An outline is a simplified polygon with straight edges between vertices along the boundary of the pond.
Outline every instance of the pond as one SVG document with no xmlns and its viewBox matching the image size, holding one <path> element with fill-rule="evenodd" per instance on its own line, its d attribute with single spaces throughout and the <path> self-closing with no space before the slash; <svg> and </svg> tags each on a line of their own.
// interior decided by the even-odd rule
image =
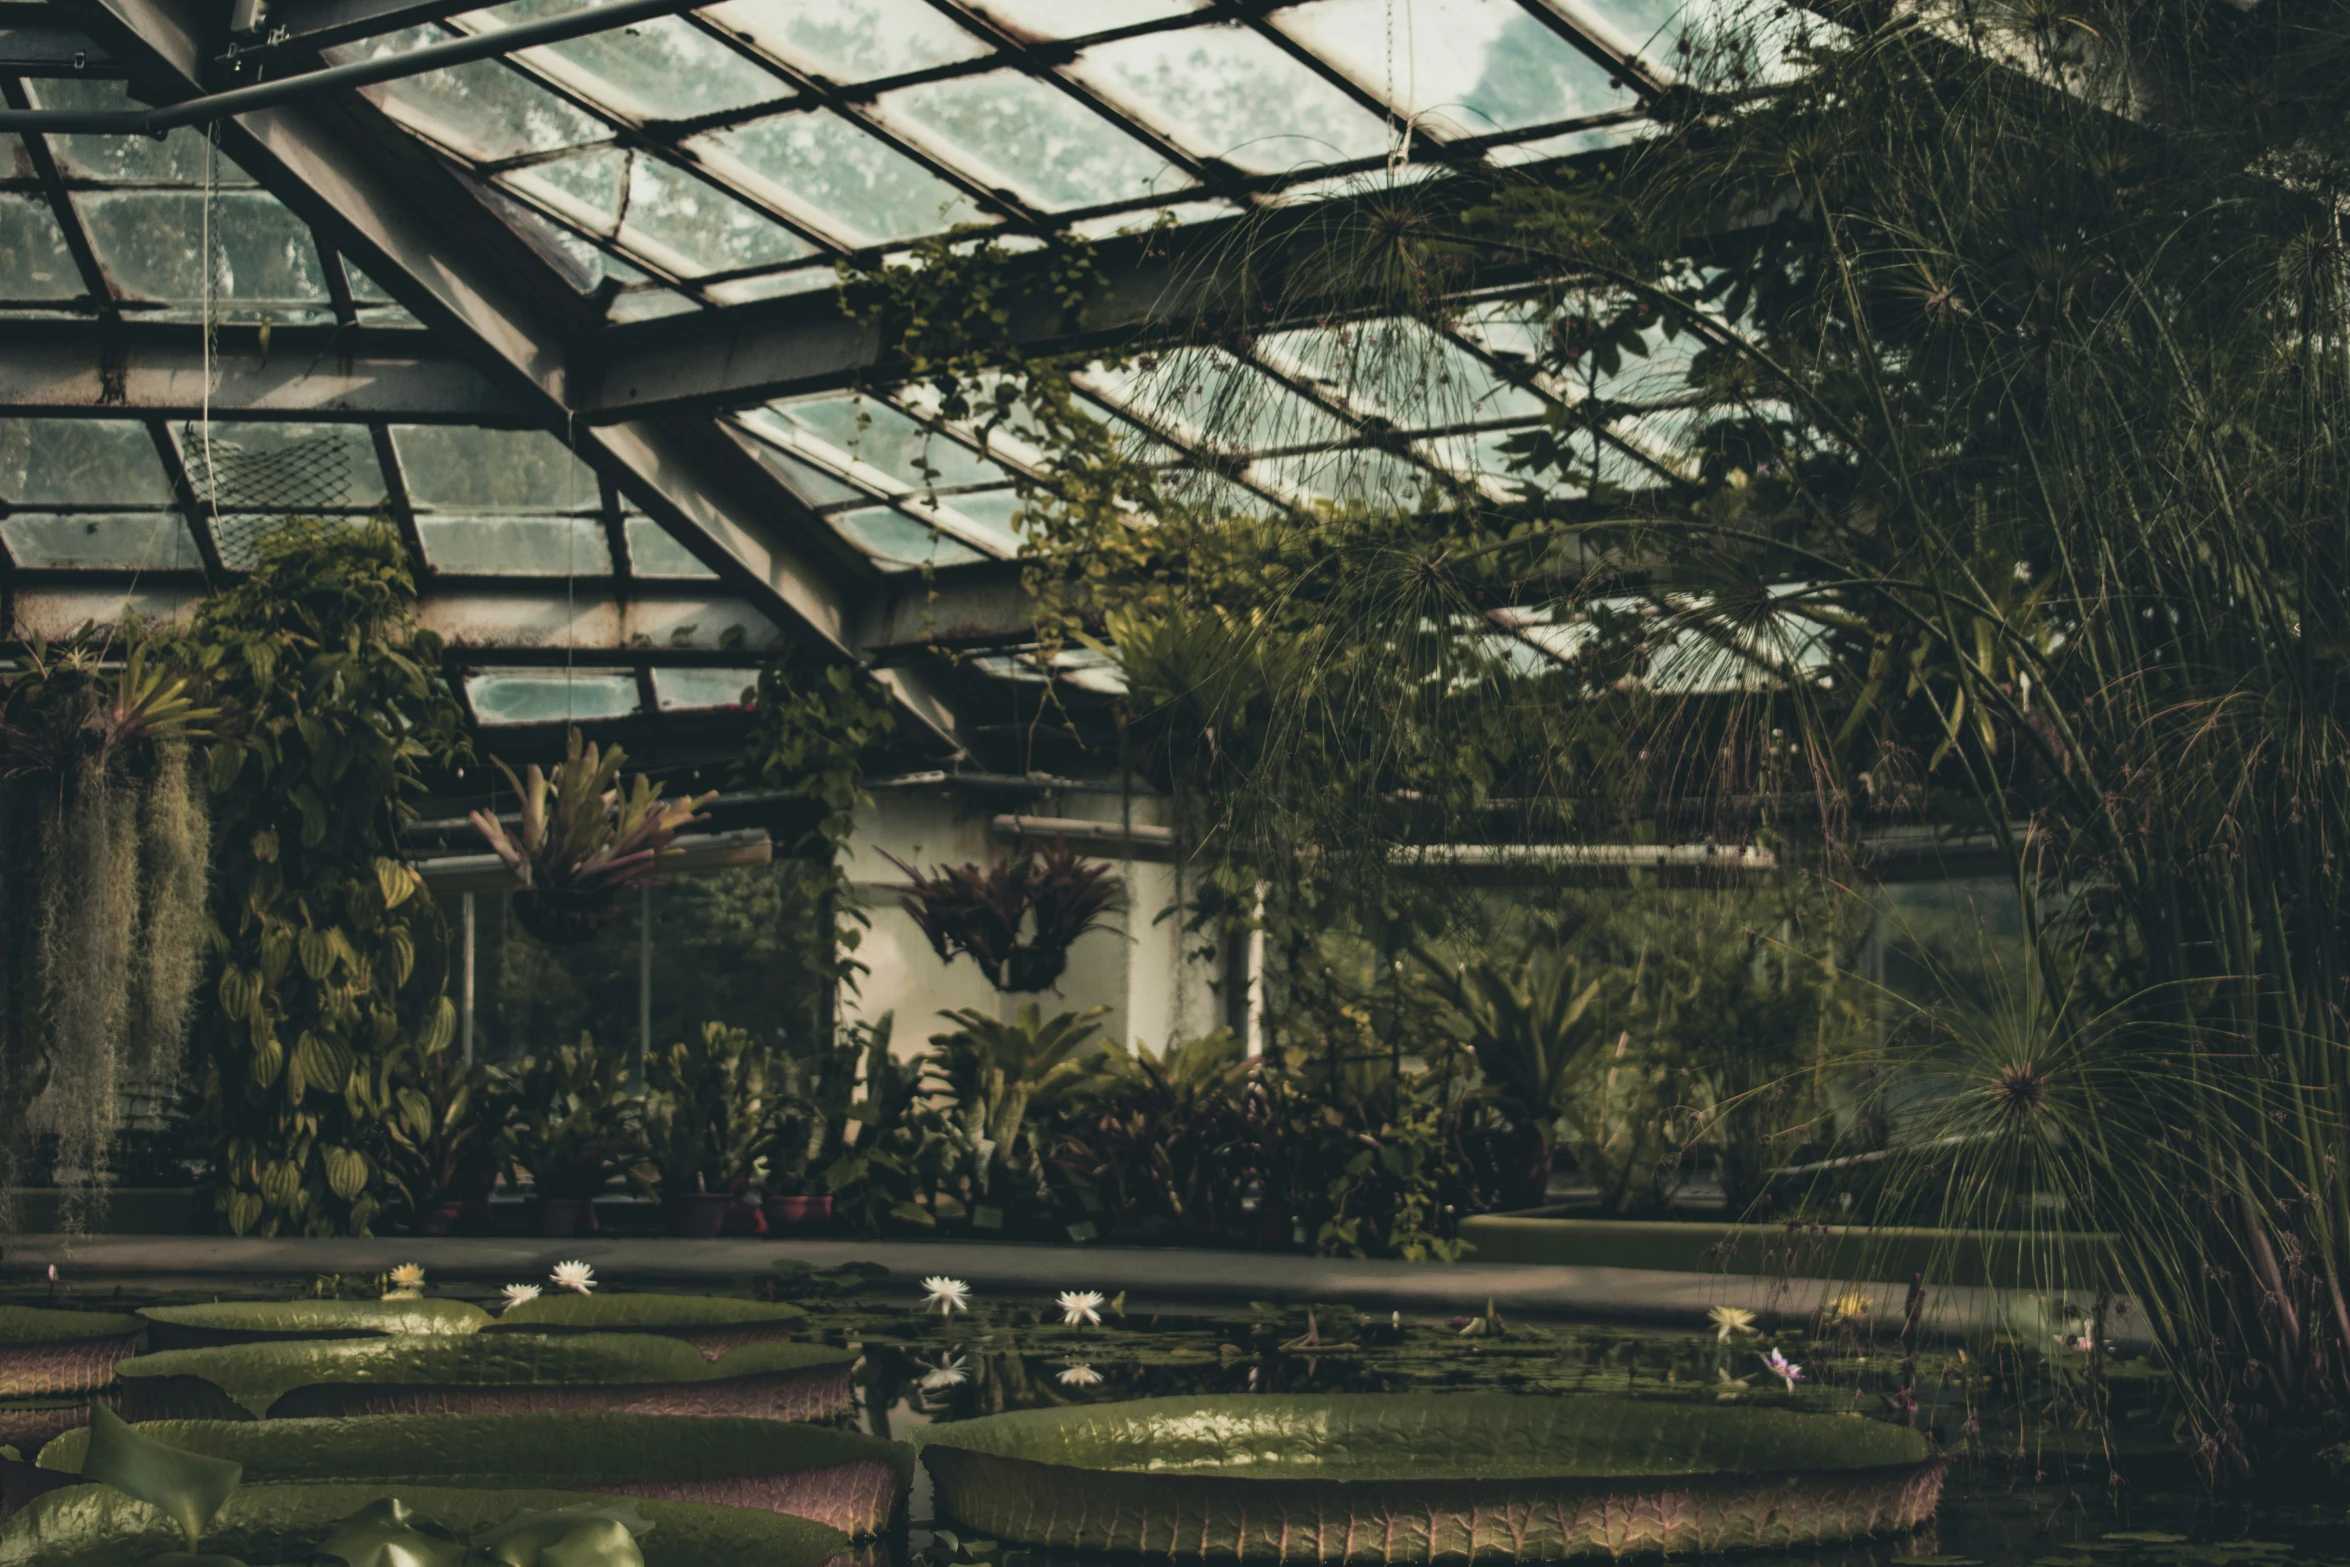
<svg viewBox="0 0 2350 1567">
<path fill-rule="evenodd" d="M 1742 1563 L 1863 1567 L 2350 1567 L 2350 1512 L 2341 1490 L 2311 1483 L 2216 1505 L 2176 1439 L 2177 1415 L 2158 1370 L 2140 1357 L 2088 1355 L 1994 1336 L 1904 1344 L 1848 1328 L 1765 1335 L 1734 1325 L 1692 1330 L 1508 1318 L 1469 1305 L 1453 1319 L 1354 1310 L 1342 1302 L 1307 1305 L 1237 1302 L 1225 1310 L 1160 1310 L 1145 1302 L 1091 1296 L 1066 1313 L 1047 1290 L 1024 1297 L 978 1295 L 946 1318 L 924 1308 L 920 1284 L 856 1266 L 740 1279 L 722 1293 L 746 1300 L 797 1302 L 809 1315 L 793 1336 L 855 1353 L 853 1423 L 872 1435 L 906 1440 L 923 1426 L 999 1413 L 1176 1395 L 1495 1392 L 1616 1397 L 1808 1412 L 1915 1425 L 1953 1460 L 1936 1521 L 1918 1530 L 1844 1546 L 1741 1556 Z M 906 1535 L 889 1543 L 898 1567 L 1015 1566 L 1043 1555 L 1000 1546 L 935 1519 L 928 1470 L 917 1467 Z M 114 1310 L 226 1298 L 374 1297 L 379 1280 L 326 1277 L 298 1289 L 277 1281 L 233 1297 L 215 1289 L 126 1288 L 83 1294 L 14 1287 L 0 1302 Z M 495 1287 L 457 1284 L 429 1294 L 499 1308 Z M 1790 1382 L 1767 1361 L 1773 1355 L 1800 1374 Z"/>
</svg>

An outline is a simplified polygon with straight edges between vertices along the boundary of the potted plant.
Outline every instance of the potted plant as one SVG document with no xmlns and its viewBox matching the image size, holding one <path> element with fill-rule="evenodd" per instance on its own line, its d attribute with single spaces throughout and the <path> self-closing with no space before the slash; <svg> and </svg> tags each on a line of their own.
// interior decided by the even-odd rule
<svg viewBox="0 0 2350 1567">
<path fill-rule="evenodd" d="M 999 992 L 1027 993 L 1049 989 L 1063 973 L 1073 942 L 1099 926 L 1116 905 L 1118 893 L 1110 863 L 1087 864 L 1063 844 L 1044 854 L 1026 849 L 1003 866 L 985 872 L 976 865 L 940 866 L 927 875 L 884 853 L 910 880 L 899 892 L 901 904 L 945 962 L 967 953 Z"/>
<path fill-rule="evenodd" d="M 941 1013 L 956 1029 L 932 1036 L 923 1060 L 924 1086 L 934 1101 L 952 1106 L 943 1117 L 960 1166 L 957 1195 L 970 1213 L 975 1230 L 1001 1232 L 1009 1211 L 1034 1221 L 1042 1205 L 1046 1171 L 1032 1118 L 1083 1093 L 1095 1080 L 1107 1043 L 1097 1035 L 1105 1006 L 1042 1018 L 1039 1005 L 1028 1002 L 1008 1024 L 973 1009 Z"/>
<path fill-rule="evenodd" d="M 488 1198 L 497 1173 L 497 1137 L 509 1109 L 502 1085 L 483 1065 L 466 1062 L 450 1041 L 449 1013 L 445 1005 L 439 1021 L 423 1038 L 393 1048 L 372 1069 L 353 1074 L 352 1086 L 377 1130 L 376 1160 L 397 1191 L 397 1205 L 411 1234 L 446 1235 L 461 1224 L 486 1228 Z"/>
<path fill-rule="evenodd" d="M 472 824 L 522 885 L 513 902 L 518 921 L 533 935 L 552 944 L 579 944 L 591 939 L 618 910 L 622 890 L 648 882 L 680 829 L 705 818 L 699 814 L 717 792 L 676 800 L 661 800 L 661 786 L 638 773 L 623 791 L 618 780 L 626 755 L 617 745 L 602 753 L 574 727 L 569 733 L 565 760 L 544 776 L 534 763 L 520 779 L 502 759 L 492 759 L 521 798 L 519 840 L 489 811 L 471 812 Z"/>
<path fill-rule="evenodd" d="M 593 1230 L 593 1201 L 614 1174 L 643 1151 L 635 1097 L 627 1090 L 623 1059 L 597 1049 L 591 1035 L 583 1032 L 576 1043 L 526 1055 L 518 1067 L 502 1074 L 516 1109 L 501 1131 L 498 1153 L 510 1181 L 527 1172 L 537 1192 L 536 1234 L 557 1238 Z"/>
<path fill-rule="evenodd" d="M 838 1073 L 834 1058 L 841 1054 L 837 1047 L 812 1060 L 779 1053 L 772 1063 L 771 1087 L 773 1096 L 762 1160 L 764 1170 L 763 1217 L 770 1232 L 798 1228 L 829 1220 L 833 1200 L 816 1162 L 824 1144 L 827 1125 L 824 1099 Z M 852 1055 L 848 1085 L 853 1088 L 854 1061 Z"/>
<path fill-rule="evenodd" d="M 703 1238 L 720 1234 L 728 1210 L 759 1172 L 761 1154 L 772 1139 L 771 1054 L 749 1031 L 714 1022 L 704 1025 L 697 1040 L 679 1042 L 647 1057 L 643 1121 L 648 1159 L 656 1173 L 666 1217 L 676 1232 Z"/>
</svg>

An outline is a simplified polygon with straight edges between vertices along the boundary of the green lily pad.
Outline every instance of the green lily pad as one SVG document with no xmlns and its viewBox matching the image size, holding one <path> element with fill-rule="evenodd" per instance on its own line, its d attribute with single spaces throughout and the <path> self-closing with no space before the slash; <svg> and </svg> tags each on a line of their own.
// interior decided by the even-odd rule
<svg viewBox="0 0 2350 1567">
<path fill-rule="evenodd" d="M 154 1442 L 240 1463 L 251 1483 L 373 1482 L 441 1487 L 568 1490 L 757 1507 L 811 1518 L 858 1538 L 880 1533 L 905 1493 L 914 1467 L 911 1447 L 855 1433 L 772 1420 L 613 1414 L 510 1414 L 154 1423 L 135 1428 Z M 78 1430 L 52 1441 L 38 1456 L 44 1469 L 78 1471 L 90 1437 Z"/>
<path fill-rule="evenodd" d="M 807 1313 L 797 1306 L 732 1298 L 653 1293 L 631 1294 L 584 1294 L 564 1291 L 510 1306 L 494 1324 L 495 1330 L 537 1333 L 641 1332 L 686 1339 L 712 1360 L 746 1344 L 784 1340 L 806 1323 Z"/>
<path fill-rule="evenodd" d="M 136 1316 L 30 1307 L 0 1307 L 0 1398 L 56 1398 L 94 1391 L 110 1384 L 115 1364 L 133 1353 L 143 1324 Z"/>
<path fill-rule="evenodd" d="M 850 1352 L 821 1344 L 767 1343 L 745 1346 L 713 1364 L 688 1343 L 653 1334 L 511 1334 L 278 1342 L 163 1352 L 122 1362 L 122 1413 L 133 1419 L 224 1419 L 371 1414 L 511 1413 L 598 1410 L 652 1414 L 739 1415 L 773 1419 L 821 1418 L 848 1413 Z"/>
<path fill-rule="evenodd" d="M 241 1483 L 243 1467 L 232 1459 L 203 1454 L 159 1441 L 140 1433 L 103 1405 L 92 1407 L 90 1426 L 82 1431 L 84 1454 L 78 1469 L 85 1477 L 158 1509 L 181 1528 L 190 1553 L 197 1549 L 206 1526 Z"/>
<path fill-rule="evenodd" d="M 311 1561 L 328 1536 L 362 1510 L 394 1498 L 407 1506 L 411 1527 L 426 1522 L 451 1535 L 487 1542 L 530 1514 L 551 1514 L 581 1507 L 578 1493 L 447 1489 L 369 1485 L 256 1485 L 244 1487 L 225 1504 L 204 1537 L 205 1552 L 249 1562 Z M 102 1486 L 76 1486 L 39 1497 L 0 1527 L 0 1567 L 146 1567 L 155 1558 L 180 1547 L 177 1529 L 153 1509 Z M 848 1544 L 842 1533 L 805 1519 L 747 1509 L 647 1500 L 633 1503 L 651 1527 L 638 1542 L 646 1567 L 815 1567 Z M 560 1567 L 542 1554 L 533 1567 Z"/>
<path fill-rule="evenodd" d="M 148 1308 L 139 1314 L 150 1324 L 154 1348 L 166 1350 L 289 1340 L 360 1338 L 394 1335 L 469 1335 L 479 1331 L 493 1320 L 483 1309 L 468 1302 L 437 1299 L 355 1300 L 238 1301 Z"/>
<path fill-rule="evenodd" d="M 1048 1549 L 1321 1561 L 1540 1558 L 1787 1547 L 1912 1527 L 1933 1514 L 1944 1472 L 1921 1433 L 1862 1419 L 1726 1406 L 1576 1397 L 1363 1395 L 1170 1398 L 1019 1412 L 923 1428 L 918 1440 L 944 1515 L 988 1537 Z"/>
</svg>

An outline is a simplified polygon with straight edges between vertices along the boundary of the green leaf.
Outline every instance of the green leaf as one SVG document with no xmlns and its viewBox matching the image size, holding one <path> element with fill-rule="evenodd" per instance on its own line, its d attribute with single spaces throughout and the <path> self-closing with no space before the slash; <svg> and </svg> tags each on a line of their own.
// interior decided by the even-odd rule
<svg viewBox="0 0 2350 1567">
<path fill-rule="evenodd" d="M 149 1323 L 158 1349 L 187 1349 L 278 1340 L 348 1339 L 366 1335 L 411 1335 L 470 1336 L 491 1322 L 487 1312 L 468 1302 L 436 1299 L 404 1301 L 374 1300 L 310 1300 L 221 1302 L 145 1308 L 138 1314 Z M 348 1150 L 321 1150 L 331 1170 L 335 1157 Z"/>
<path fill-rule="evenodd" d="M 103 1404 L 93 1404 L 86 1455 L 78 1472 L 164 1512 L 181 1530 L 191 1553 L 198 1547 L 205 1527 L 240 1485 L 243 1467 L 231 1460 L 194 1453 L 144 1437 Z"/>
<path fill-rule="evenodd" d="M 562 1412 L 490 1415 L 151 1422 L 137 1429 L 159 1442 L 243 1463 L 249 1484 L 367 1481 L 401 1485 L 594 1491 L 624 1486 L 632 1493 L 681 1500 L 719 1500 L 740 1495 L 745 1481 L 756 1481 L 764 1504 L 864 1538 L 882 1533 L 912 1479 L 913 1453 L 908 1445 L 821 1426 L 748 1418 L 605 1414 L 586 1420 Z M 39 1456 L 43 1467 L 69 1470 L 77 1464 L 87 1436 L 75 1430 L 52 1440 Z"/>
<path fill-rule="evenodd" d="M 99 1486 L 72 1486 L 42 1495 L 0 1525 L 0 1567 L 144 1567 L 175 1543 L 173 1531 L 149 1509 Z M 802 1518 L 756 1509 L 645 1499 L 633 1504 L 650 1527 L 640 1543 L 645 1567 L 817 1567 L 849 1543 L 840 1532 Z M 209 1531 L 212 1548 L 235 1558 L 272 1562 L 313 1561 L 320 1541 L 355 1514 L 396 1494 L 381 1484 L 246 1485 L 222 1509 Z M 451 1538 L 487 1540 L 517 1522 L 579 1506 L 582 1498 L 561 1492 L 445 1489 L 401 1486 L 396 1493 L 413 1525 L 428 1523 Z M 542 1552 L 535 1567 L 565 1567 L 561 1560 Z"/>
<path fill-rule="evenodd" d="M 588 1294 L 566 1291 L 513 1305 L 494 1324 L 500 1330 L 519 1329 L 534 1333 L 596 1332 L 665 1332 L 711 1329 L 766 1329 L 780 1336 L 805 1323 L 807 1312 L 795 1305 L 722 1297 L 654 1293 Z"/>
<path fill-rule="evenodd" d="M 918 1441 L 944 1516 L 976 1533 L 1050 1550 L 1175 1552 L 1174 1519 L 1183 1518 L 1183 1554 L 1341 1560 L 1352 1541 L 1379 1540 L 1388 1559 L 1529 1558 L 1790 1546 L 1910 1527 L 1932 1515 L 1943 1469 L 1920 1432 L 1862 1419 L 1726 1406 L 1578 1397 L 1375 1395 L 1165 1398 L 1027 1411 L 922 1427 Z M 1687 1503 L 1664 1510 L 1640 1503 L 1671 1486 Z"/>
<path fill-rule="evenodd" d="M 337 1413 L 369 1404 L 371 1387 L 461 1389 L 494 1403 L 502 1390 L 558 1386 L 589 1391 L 652 1384 L 713 1384 L 748 1375 L 773 1378 L 779 1398 L 796 1388 L 807 1407 L 847 1412 L 849 1352 L 820 1344 L 755 1343 L 734 1351 L 714 1364 L 685 1342 L 659 1335 L 586 1333 L 546 1337 L 518 1333 L 250 1344 L 157 1353 L 124 1361 L 115 1370 L 124 1383 L 124 1409 L 139 1418 L 268 1416 L 285 1396 L 305 1389 L 299 1408 L 277 1409 L 277 1415 Z"/>
<path fill-rule="evenodd" d="M 320 1545 L 318 1554 L 353 1567 L 464 1567 L 470 1552 L 467 1544 L 419 1517 L 413 1508 L 395 1497 L 372 1501 L 339 1523 Z"/>
</svg>

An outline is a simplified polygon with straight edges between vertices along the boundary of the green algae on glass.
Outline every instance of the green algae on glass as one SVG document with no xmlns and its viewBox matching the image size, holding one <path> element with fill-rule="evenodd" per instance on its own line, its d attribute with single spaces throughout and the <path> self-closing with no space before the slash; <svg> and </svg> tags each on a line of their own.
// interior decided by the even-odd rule
<svg viewBox="0 0 2350 1567">
<path fill-rule="evenodd" d="M 487 1541 L 532 1514 L 559 1514 L 583 1505 L 577 1492 L 475 1490 L 355 1485 L 246 1485 L 227 1501 L 204 1534 L 205 1551 L 248 1562 L 314 1561 L 319 1544 L 353 1516 L 390 1499 L 452 1535 Z M 155 1509 L 102 1485 L 86 1485 L 43 1494 L 0 1526 L 0 1567 L 146 1567 L 154 1558 L 181 1546 L 177 1528 Z M 637 1541 L 647 1567 L 814 1567 L 848 1545 L 846 1535 L 815 1522 L 777 1513 L 692 1503 L 645 1500 L 631 1503 L 652 1527 Z"/>
<path fill-rule="evenodd" d="M 1317 1561 L 1539 1558 L 1793 1546 L 1915 1526 L 1934 1513 L 1944 1468 L 1921 1433 L 1859 1418 L 1662 1401 L 1462 1395 L 1236 1396 L 1136 1401 L 1014 1413 L 923 1428 L 918 1440 L 944 1516 L 992 1537 L 1040 1548 Z"/>
<path fill-rule="evenodd" d="M 278 1409 L 280 1415 L 362 1413 L 371 1391 L 422 1405 L 396 1412 L 465 1412 L 456 1396 L 434 1400 L 432 1394 L 679 1389 L 683 1412 L 754 1413 L 722 1405 L 757 1400 L 739 1388 L 735 1398 L 692 1395 L 694 1386 L 715 1392 L 730 1383 L 808 1378 L 838 1382 L 838 1412 L 846 1413 L 850 1352 L 823 1345 L 772 1342 L 748 1345 L 713 1363 L 684 1341 L 653 1334 L 581 1334 L 549 1336 L 511 1334 L 275 1342 L 161 1352 L 124 1361 L 116 1370 L 124 1382 L 124 1412 L 137 1418 L 264 1418 L 299 1389 L 303 1407 Z M 594 1407 L 579 1400 L 548 1399 L 540 1407 Z"/>
<path fill-rule="evenodd" d="M 575 1490 L 762 1507 L 811 1518 L 859 1537 L 881 1533 L 911 1481 L 914 1454 L 909 1446 L 838 1429 L 772 1420 L 651 1415 L 526 1413 L 227 1421 L 158 1421 L 134 1428 L 154 1443 L 240 1464 L 253 1483 L 298 1484 L 365 1482 L 463 1488 Z M 38 1455 L 43 1468 L 78 1472 L 90 1434 L 73 1430 L 52 1441 Z"/>
<path fill-rule="evenodd" d="M 333 1339 L 401 1335 L 470 1335 L 490 1324 L 490 1315 L 472 1303 L 441 1299 L 385 1300 L 317 1300 L 237 1301 L 145 1308 L 140 1314 L 152 1327 L 157 1349 L 174 1349 L 281 1340 Z"/>
</svg>

